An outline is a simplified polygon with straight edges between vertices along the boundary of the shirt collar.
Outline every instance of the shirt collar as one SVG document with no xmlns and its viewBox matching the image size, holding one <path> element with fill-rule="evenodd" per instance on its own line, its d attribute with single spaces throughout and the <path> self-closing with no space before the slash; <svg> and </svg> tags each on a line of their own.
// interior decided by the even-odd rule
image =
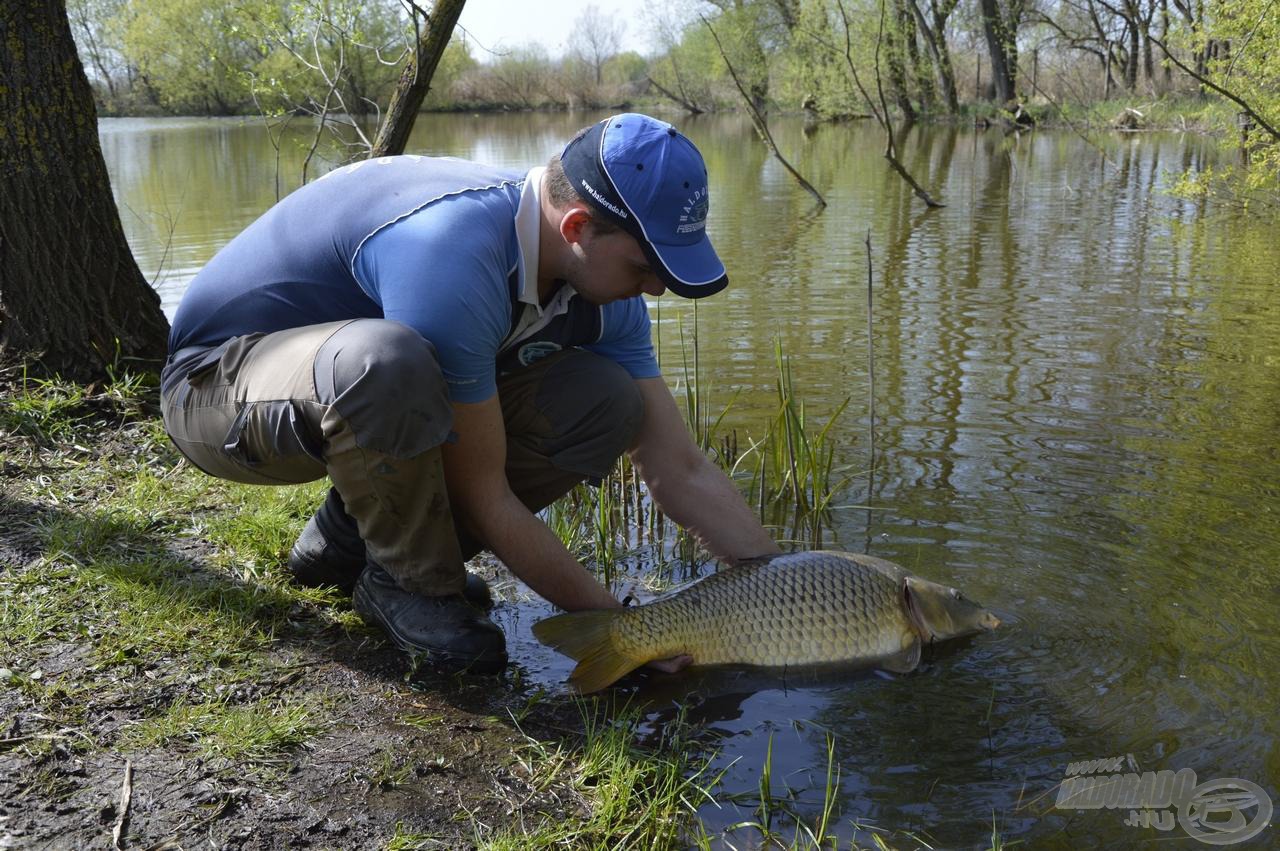
<svg viewBox="0 0 1280 851">
<path fill-rule="evenodd" d="M 534 305 L 540 314 L 543 310 L 539 304 L 537 285 L 539 254 L 540 222 L 540 184 L 546 167 L 531 168 L 526 177 L 515 217 L 516 236 L 520 254 L 520 289 L 518 297 L 520 302 Z"/>
</svg>

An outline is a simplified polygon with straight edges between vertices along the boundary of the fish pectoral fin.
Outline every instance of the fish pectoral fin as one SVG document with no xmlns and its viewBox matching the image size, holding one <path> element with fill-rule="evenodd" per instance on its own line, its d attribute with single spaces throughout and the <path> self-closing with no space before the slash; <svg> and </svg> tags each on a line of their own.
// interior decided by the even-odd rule
<svg viewBox="0 0 1280 851">
<path fill-rule="evenodd" d="M 920 663 L 922 655 L 922 643 L 916 636 L 912 635 L 910 643 L 898 652 L 887 657 L 877 664 L 879 668 L 895 673 L 908 673 L 916 669 Z"/>
</svg>

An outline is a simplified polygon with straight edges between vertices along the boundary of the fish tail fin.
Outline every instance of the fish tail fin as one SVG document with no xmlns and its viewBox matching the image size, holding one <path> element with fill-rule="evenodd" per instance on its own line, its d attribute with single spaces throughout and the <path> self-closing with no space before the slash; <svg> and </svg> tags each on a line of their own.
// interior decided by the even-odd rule
<svg viewBox="0 0 1280 851">
<path fill-rule="evenodd" d="M 601 609 L 567 613 L 542 620 L 533 626 L 533 634 L 540 642 L 579 662 L 569 677 L 569 686 L 579 694 L 585 694 L 605 688 L 644 662 L 624 655 L 614 645 L 611 632 L 612 623 L 622 610 Z"/>
</svg>

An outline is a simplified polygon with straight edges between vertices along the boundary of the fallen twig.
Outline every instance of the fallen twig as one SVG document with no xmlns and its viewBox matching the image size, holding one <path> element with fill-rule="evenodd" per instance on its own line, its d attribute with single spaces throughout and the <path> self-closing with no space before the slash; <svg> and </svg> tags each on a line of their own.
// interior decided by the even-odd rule
<svg viewBox="0 0 1280 851">
<path fill-rule="evenodd" d="M 132 791 L 132 779 L 133 771 L 131 761 L 126 760 L 118 817 L 112 833 L 113 847 L 119 851 L 128 815 Z"/>
</svg>

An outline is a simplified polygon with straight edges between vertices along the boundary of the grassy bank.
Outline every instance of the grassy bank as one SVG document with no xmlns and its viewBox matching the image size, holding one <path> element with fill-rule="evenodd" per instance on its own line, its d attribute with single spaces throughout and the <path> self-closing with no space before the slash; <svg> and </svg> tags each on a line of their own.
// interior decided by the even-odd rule
<svg viewBox="0 0 1280 851">
<path fill-rule="evenodd" d="M 105 847 L 118 831 L 123 847 L 356 848 L 729 848 L 701 827 L 693 813 L 720 792 L 706 766 L 713 752 L 699 729 L 679 721 L 642 740 L 636 713 L 606 698 L 583 701 L 547 696 L 513 672 L 501 680 L 409 673 L 401 654 L 361 622 L 338 592 L 301 589 L 288 583 L 283 565 L 289 545 L 323 494 L 323 484 L 262 489 L 214 480 L 190 468 L 169 444 L 156 417 L 154 383 L 131 377 L 89 388 L 10 376 L 0 403 L 0 759 L 0 847 L 62 848 Z M 763 786 L 752 819 L 733 828 L 733 846 L 833 848 L 839 773 L 828 770 L 828 806 L 817 821 L 795 816 Z M 623 491 L 603 488 L 587 499 L 599 530 L 583 545 L 610 544 L 626 524 L 658 522 L 650 517 L 611 519 Z M 765 506 L 788 481 L 782 469 L 765 483 Z M 779 423 L 799 441 L 783 399 Z M 498 580 L 499 564 L 472 565 Z M 908 836 L 897 847 L 922 847 Z"/>
<path fill-rule="evenodd" d="M 122 833 L 136 846 L 191 847 L 208 837 L 235 846 L 376 848 L 511 847 L 511 836 L 568 837 L 600 848 L 629 833 L 659 841 L 687 829 L 698 758 L 691 746 L 652 754 L 635 748 L 625 717 L 604 705 L 534 700 L 515 680 L 426 679 L 408 683 L 400 656 L 362 623 L 336 593 L 302 589 L 287 583 L 282 565 L 287 548 L 323 492 L 320 484 L 291 488 L 252 488 L 214 480 L 195 472 L 174 453 L 155 417 L 152 386 L 134 379 L 100 389 L 31 381 L 9 386 L 0 407 L 0 552 L 0 803 L 0 846 L 102 847 L 119 821 L 126 769 L 133 789 Z"/>
</svg>

